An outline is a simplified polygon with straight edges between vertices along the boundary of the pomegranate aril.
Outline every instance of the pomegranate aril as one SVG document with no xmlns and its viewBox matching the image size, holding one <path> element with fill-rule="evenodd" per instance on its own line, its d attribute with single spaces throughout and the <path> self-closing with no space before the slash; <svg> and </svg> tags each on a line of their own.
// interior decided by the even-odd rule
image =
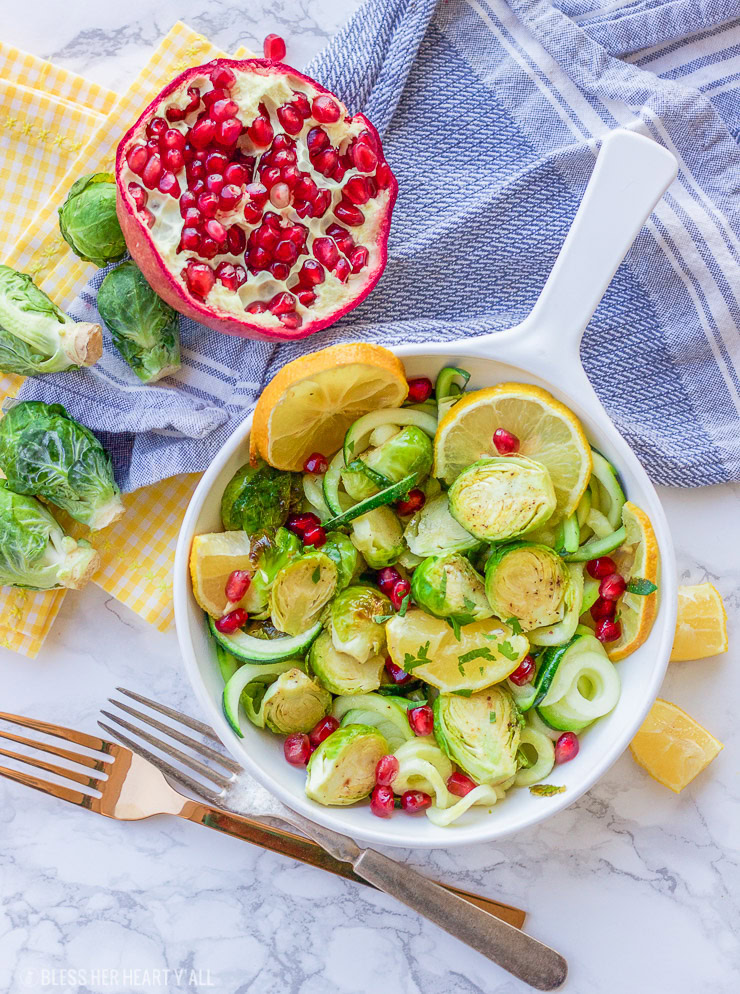
<svg viewBox="0 0 740 994">
<path fill-rule="evenodd" d="M 215 628 L 221 633 L 226 634 L 231 634 L 246 624 L 248 620 L 248 614 L 243 608 L 236 608 L 221 618 L 216 620 L 214 623 Z"/>
<path fill-rule="evenodd" d="M 296 107 L 290 104 L 286 104 L 277 108 L 277 117 L 285 131 L 292 135 L 297 134 L 302 130 L 304 120 Z"/>
<path fill-rule="evenodd" d="M 209 111 L 209 117 L 218 123 L 224 121 L 229 118 L 234 118 L 238 112 L 239 108 L 237 104 L 232 99 L 220 99 L 211 104 Z"/>
<path fill-rule="evenodd" d="M 187 94 L 189 98 L 189 102 L 185 108 L 185 114 L 186 116 L 195 111 L 199 108 L 201 100 L 199 87 L 189 87 L 187 90 Z"/>
<path fill-rule="evenodd" d="M 277 167 L 282 170 L 283 168 L 296 163 L 297 157 L 295 151 L 292 147 L 288 147 L 280 148 L 274 152 L 275 144 L 273 142 L 273 153 L 270 159 L 270 164 Z"/>
<path fill-rule="evenodd" d="M 290 274 L 291 267 L 287 264 L 282 262 L 274 262 L 269 266 L 272 276 L 277 280 L 283 282 L 287 280 Z"/>
<path fill-rule="evenodd" d="M 232 225 L 227 231 L 227 238 L 229 250 L 233 255 L 242 255 L 246 246 L 246 236 L 243 229 L 236 225 Z"/>
<path fill-rule="evenodd" d="M 449 777 L 446 784 L 449 792 L 457 796 L 464 797 L 478 785 L 472 779 L 463 773 L 459 772 L 454 772 Z"/>
<path fill-rule="evenodd" d="M 366 203 L 370 198 L 368 182 L 365 177 L 357 176 L 353 176 L 348 180 L 343 189 L 343 193 L 346 198 L 354 204 L 359 205 Z"/>
<path fill-rule="evenodd" d="M 313 117 L 321 123 L 333 123 L 339 120 L 340 114 L 340 108 L 336 101 L 331 97 L 327 95 L 321 95 L 313 99 L 311 108 Z"/>
<path fill-rule="evenodd" d="M 250 268 L 256 271 L 261 271 L 266 269 L 270 263 L 270 254 L 260 246 L 250 250 L 247 257 L 248 264 Z M 258 313 L 268 309 L 265 305 Z"/>
<path fill-rule="evenodd" d="M 247 313 L 254 314 L 260 314 L 268 312 L 267 304 L 261 301 L 256 301 L 249 304 L 245 309 Z"/>
<path fill-rule="evenodd" d="M 604 556 L 587 562 L 586 567 L 587 571 L 592 578 L 601 579 L 609 575 L 617 572 L 616 563 L 610 557 Z"/>
<path fill-rule="evenodd" d="M 408 683 L 414 679 L 412 675 L 407 673 L 400 667 L 393 663 L 390 657 L 386 657 L 385 664 L 386 671 L 393 682 L 398 685 L 403 685 Z"/>
<path fill-rule="evenodd" d="M 297 290 L 296 295 L 298 302 L 305 307 L 311 306 L 316 301 L 316 295 L 313 291 L 304 289 L 302 290 Z"/>
<path fill-rule="evenodd" d="M 621 637 L 621 626 L 620 622 L 610 619 L 603 619 L 596 624 L 595 631 L 595 635 L 598 640 L 602 642 L 608 643 L 616 641 Z"/>
<path fill-rule="evenodd" d="M 234 184 L 227 184 L 221 190 L 219 197 L 219 206 L 221 210 L 226 211 L 234 210 L 239 204 L 242 198 L 242 189 Z"/>
<path fill-rule="evenodd" d="M 213 86 L 225 89 L 230 89 L 234 84 L 236 80 L 234 72 L 227 67 L 222 66 L 215 69 L 211 72 L 210 78 Z"/>
<path fill-rule="evenodd" d="M 404 500 L 397 501 L 395 506 L 398 514 L 402 516 L 407 516 L 415 513 L 424 506 L 426 499 L 424 492 L 418 488 L 413 488 Z"/>
<path fill-rule="evenodd" d="M 188 185 L 191 190 L 195 190 L 195 182 L 202 179 L 205 175 L 205 169 L 203 163 L 198 159 L 194 159 L 191 161 L 186 163 L 186 176 L 188 181 Z"/>
<path fill-rule="evenodd" d="M 299 251 L 299 255 L 304 250 L 309 231 L 304 225 L 297 224 L 284 229 L 283 233 L 285 238 L 293 242 Z"/>
<path fill-rule="evenodd" d="M 557 740 L 555 744 L 555 763 L 560 764 L 571 760 L 579 753 L 579 741 L 577 735 L 572 732 L 564 732 Z"/>
<path fill-rule="evenodd" d="M 282 291 L 273 297 L 269 304 L 270 310 L 273 314 L 279 315 L 291 311 L 295 310 L 295 299 L 293 295 L 286 291 Z"/>
<path fill-rule="evenodd" d="M 376 169 L 377 163 L 377 157 L 374 151 L 368 145 L 358 142 L 353 146 L 352 153 L 353 162 L 358 171 L 365 173 L 371 173 Z"/>
<path fill-rule="evenodd" d="M 279 261 L 292 265 L 298 259 L 298 251 L 294 243 L 289 240 L 283 240 L 276 245 L 274 252 L 274 258 Z"/>
<path fill-rule="evenodd" d="M 354 247 L 354 242 L 350 234 L 347 229 L 333 222 L 327 228 L 327 233 L 335 242 L 340 250 L 345 254 L 349 254 Z"/>
<path fill-rule="evenodd" d="M 308 735 L 304 733 L 295 733 L 290 735 L 285 739 L 283 747 L 285 759 L 292 765 L 297 766 L 305 766 L 308 762 L 312 751 Z"/>
<path fill-rule="evenodd" d="M 206 173 L 211 174 L 222 174 L 229 163 L 227 156 L 220 152 L 210 152 L 205 156 L 204 163 Z"/>
<path fill-rule="evenodd" d="M 190 292 L 198 297 L 205 298 L 213 287 L 215 283 L 215 275 L 211 267 L 204 263 L 191 262 L 185 267 L 185 278 L 187 286 Z"/>
<path fill-rule="evenodd" d="M 132 172 L 137 175 L 141 175 L 148 161 L 149 153 L 147 149 L 142 145 L 135 145 L 127 150 L 126 155 L 127 163 Z"/>
<path fill-rule="evenodd" d="M 217 196 L 211 192 L 203 192 L 198 196 L 197 203 L 197 207 L 206 218 L 214 218 L 218 210 L 219 205 Z"/>
<path fill-rule="evenodd" d="M 258 116 L 247 130 L 247 134 L 253 144 L 259 147 L 264 147 L 269 145 L 273 138 L 274 132 L 269 120 L 268 116 Z"/>
<path fill-rule="evenodd" d="M 395 808 L 395 798 L 392 789 L 388 786 L 378 784 L 373 790 L 370 799 L 370 810 L 373 815 L 383 818 L 388 818 L 392 816 Z"/>
<path fill-rule="evenodd" d="M 339 162 L 331 174 L 334 181 L 341 182 L 344 177 L 346 170 L 344 166 Z"/>
<path fill-rule="evenodd" d="M 183 250 L 195 251 L 199 248 L 200 242 L 200 233 L 196 228 L 185 226 L 182 231 L 180 245 Z"/>
<path fill-rule="evenodd" d="M 338 153 L 332 148 L 326 148 L 313 158 L 312 162 L 315 170 L 326 176 L 330 176 L 338 163 Z"/>
<path fill-rule="evenodd" d="M 376 581 L 381 591 L 388 596 L 393 588 L 402 578 L 400 574 L 396 568 L 392 566 L 388 566 L 379 570 L 376 575 Z"/>
<path fill-rule="evenodd" d="M 266 186 L 261 183 L 249 183 L 244 191 L 252 203 L 258 207 L 262 207 L 267 201 L 269 194 Z"/>
<path fill-rule="evenodd" d="M 408 715 L 409 724 L 416 735 L 421 736 L 432 735 L 434 725 L 433 710 L 429 705 L 423 705 L 409 710 Z"/>
<path fill-rule="evenodd" d="M 306 142 L 310 156 L 318 155 L 321 151 L 327 148 L 330 144 L 330 140 L 326 132 L 321 127 L 312 127 L 306 135 Z"/>
<path fill-rule="evenodd" d="M 247 273 L 242 265 L 236 264 L 235 269 L 237 288 L 243 285 L 247 280 Z"/>
<path fill-rule="evenodd" d="M 206 92 L 203 97 L 203 102 L 208 111 L 216 101 L 230 98 L 226 89 L 215 87 L 211 90 Z"/>
<path fill-rule="evenodd" d="M 180 213 L 184 218 L 186 210 L 195 206 L 197 201 L 197 196 L 191 190 L 185 190 L 180 199 Z"/>
<path fill-rule="evenodd" d="M 281 176 L 284 183 L 286 183 L 291 191 L 294 189 L 300 178 L 300 173 L 297 166 L 291 164 L 281 168 Z"/>
<path fill-rule="evenodd" d="M 181 191 L 180 185 L 173 172 L 165 171 L 161 176 L 158 184 L 158 188 L 161 193 L 179 198 Z"/>
<path fill-rule="evenodd" d="M 275 166 L 270 166 L 261 171 L 261 178 L 262 182 L 268 190 L 273 186 L 281 181 L 281 170 Z"/>
<path fill-rule="evenodd" d="M 239 163 L 229 163 L 223 171 L 224 178 L 227 184 L 234 184 L 238 186 L 245 184 L 249 181 L 249 173 L 245 166 Z"/>
<path fill-rule="evenodd" d="M 360 208 L 346 200 L 341 200 L 335 207 L 333 213 L 340 220 L 352 227 L 363 225 L 365 218 Z"/>
<path fill-rule="evenodd" d="M 209 260 L 214 258 L 220 250 L 219 244 L 212 238 L 206 235 L 202 235 L 198 252 L 199 255 Z"/>
<path fill-rule="evenodd" d="M 518 452 L 520 447 L 520 441 L 518 437 L 504 428 L 497 428 L 494 432 L 492 437 L 493 443 L 499 455 L 509 455 Z"/>
<path fill-rule="evenodd" d="M 433 390 L 433 386 L 430 379 L 426 377 L 419 377 L 408 380 L 408 390 L 407 401 L 415 404 L 422 403 L 429 399 Z"/>
<path fill-rule="evenodd" d="M 146 208 L 142 208 L 138 213 L 140 219 L 145 223 L 148 228 L 152 228 L 155 222 L 155 218 L 152 212 Z"/>
<path fill-rule="evenodd" d="M 204 227 L 207 234 L 212 239 L 220 246 L 226 245 L 227 239 L 227 232 L 223 225 L 218 221 L 214 219 L 210 219 L 205 222 Z"/>
<path fill-rule="evenodd" d="M 278 209 L 283 209 L 290 204 L 291 196 L 290 188 L 286 182 L 278 182 L 271 188 L 269 198 L 272 205 Z"/>
<path fill-rule="evenodd" d="M 150 190 L 157 186 L 163 170 L 161 159 L 157 153 L 153 153 L 149 159 L 142 174 L 142 179 L 145 184 Z"/>
<path fill-rule="evenodd" d="M 203 118 L 196 122 L 189 134 L 189 139 L 193 146 L 198 149 L 203 149 L 210 144 L 213 139 L 216 132 L 216 124 L 208 118 Z"/>
<path fill-rule="evenodd" d="M 369 252 L 364 246 L 359 246 L 351 251 L 349 258 L 350 265 L 353 273 L 359 273 L 367 264 L 369 257 Z"/>
<path fill-rule="evenodd" d="M 186 115 L 185 109 L 174 106 L 171 106 L 165 109 L 165 116 L 169 122 L 178 122 L 183 120 Z"/>
<path fill-rule="evenodd" d="M 232 603 L 236 603 L 242 599 L 248 590 L 251 583 L 251 575 L 248 571 L 242 570 L 235 570 L 230 573 L 225 586 L 225 594 L 228 601 Z"/>
<path fill-rule="evenodd" d="M 241 133 L 242 129 L 241 123 L 236 117 L 231 117 L 218 123 L 216 128 L 215 137 L 215 141 L 222 146 L 229 146 L 235 144 Z"/>
<path fill-rule="evenodd" d="M 245 220 L 250 224 L 258 224 L 262 216 L 261 209 L 250 203 L 245 204 L 243 212 Z"/>
<path fill-rule="evenodd" d="M 319 262 L 309 259 L 304 262 L 298 274 L 299 279 L 301 284 L 306 287 L 316 286 L 324 282 L 325 278 L 325 271 Z"/>
<path fill-rule="evenodd" d="M 322 453 L 314 452 L 305 460 L 303 467 L 303 472 L 316 475 L 325 473 L 328 467 L 328 461 Z"/>
<path fill-rule="evenodd" d="M 376 784 L 382 786 L 390 786 L 398 773 L 400 765 L 398 759 L 393 755 L 388 754 L 381 757 L 376 766 L 375 774 Z"/>
<path fill-rule="evenodd" d="M 127 188 L 130 195 L 138 211 L 145 206 L 147 202 L 148 196 L 145 190 L 138 183 L 130 182 Z"/>
<path fill-rule="evenodd" d="M 206 176 L 206 189 L 210 192 L 219 195 L 224 185 L 224 177 L 219 173 L 211 173 Z"/>
<path fill-rule="evenodd" d="M 311 177 L 306 174 L 301 174 L 299 179 L 294 189 L 297 197 L 303 200 L 312 201 L 316 196 L 318 192 L 318 187 Z"/>
<path fill-rule="evenodd" d="M 323 546 L 327 541 L 325 529 L 319 525 L 308 529 L 304 532 L 303 539 L 304 544 L 319 547 Z M 290 318 L 292 314 L 282 314 L 279 319 Z"/>
<path fill-rule="evenodd" d="M 281 216 L 272 211 L 266 211 L 263 216 L 264 223 L 273 228 L 276 232 L 280 233 L 281 229 Z"/>
<path fill-rule="evenodd" d="M 294 91 L 294 97 L 291 103 L 298 111 L 303 118 L 308 118 L 311 114 L 311 105 L 307 96 L 303 93 Z"/>
<path fill-rule="evenodd" d="M 185 163 L 183 151 L 176 148 L 169 148 L 164 153 L 163 160 L 166 167 L 173 172 L 177 173 L 182 169 Z"/>
<path fill-rule="evenodd" d="M 401 805 L 402 809 L 411 814 L 419 812 L 431 806 L 432 802 L 431 796 L 424 792 L 416 790 L 410 790 L 404 792 L 401 796 Z"/>
<path fill-rule="evenodd" d="M 316 747 L 339 727 L 339 721 L 331 715 L 327 715 L 319 721 L 309 733 L 309 740 L 312 746 Z"/>
<path fill-rule="evenodd" d="M 339 252 L 335 244 L 331 238 L 320 237 L 314 240 L 312 248 L 314 256 L 327 268 L 333 269 L 339 259 Z"/>
<path fill-rule="evenodd" d="M 217 278 L 228 290 L 236 291 L 240 284 L 237 275 L 236 268 L 233 264 L 226 262 L 222 262 L 217 266 L 216 273 Z"/>
<path fill-rule="evenodd" d="M 613 600 L 599 597 L 590 608 L 590 613 L 593 620 L 597 622 L 614 618 L 616 611 L 616 602 Z"/>
<path fill-rule="evenodd" d="M 146 134 L 148 138 L 153 138 L 158 137 L 164 133 L 167 129 L 167 123 L 162 117 L 154 117 L 146 126 Z"/>
<path fill-rule="evenodd" d="M 149 154 L 160 151 L 159 138 L 152 138 L 147 140 L 146 145 Z"/>
<path fill-rule="evenodd" d="M 331 203 L 331 191 L 324 189 L 319 191 L 312 204 L 311 215 L 316 218 L 322 217 L 328 209 Z"/>
<path fill-rule="evenodd" d="M 620 574 L 616 573 L 612 573 L 602 579 L 599 588 L 599 596 L 608 600 L 615 601 L 619 599 L 624 593 L 626 589 L 626 582 Z"/>
<path fill-rule="evenodd" d="M 265 59 L 276 61 L 282 61 L 286 54 L 286 47 L 284 39 L 280 36 L 276 34 L 268 34 L 265 38 L 263 44 L 263 51 Z"/>
<path fill-rule="evenodd" d="M 409 581 L 405 579 L 400 579 L 393 587 L 389 594 L 392 605 L 396 611 L 401 610 L 406 599 L 410 594 L 411 588 Z"/>
<path fill-rule="evenodd" d="M 198 209 L 194 207 L 189 207 L 182 213 L 185 226 L 190 227 L 198 228 L 202 226 L 204 218 Z"/>
<path fill-rule="evenodd" d="M 301 538 L 307 529 L 320 526 L 320 520 L 317 515 L 312 512 L 306 512 L 299 514 L 292 514 L 288 516 L 286 523 L 286 528 Z M 263 310 L 267 308 L 263 304 Z"/>
<path fill-rule="evenodd" d="M 177 149 L 184 152 L 186 142 L 185 135 L 180 131 L 176 129 L 166 129 L 162 134 L 160 141 L 160 146 L 163 151 L 167 149 Z"/>
<path fill-rule="evenodd" d="M 272 254 L 280 240 L 280 234 L 271 226 L 264 224 L 256 231 L 255 240 L 257 245 L 269 253 Z"/>
<path fill-rule="evenodd" d="M 526 655 L 519 665 L 508 677 L 516 686 L 523 686 L 530 682 L 534 676 L 536 668 L 535 659 L 530 655 Z"/>
</svg>

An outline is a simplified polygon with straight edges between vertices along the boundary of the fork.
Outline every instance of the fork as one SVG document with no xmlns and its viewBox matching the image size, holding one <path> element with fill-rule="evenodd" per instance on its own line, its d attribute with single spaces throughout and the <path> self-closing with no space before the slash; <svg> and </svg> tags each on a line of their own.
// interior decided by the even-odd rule
<svg viewBox="0 0 740 994">
<path fill-rule="evenodd" d="M 156 756 L 153 763 L 143 757 L 140 745 L 133 751 L 124 745 L 55 724 L 7 713 L 0 712 L 0 717 L 9 723 L 57 738 L 100 754 L 95 757 L 54 744 L 40 741 L 0 728 L 0 738 L 63 760 L 83 769 L 73 769 L 57 765 L 39 756 L 23 754 L 0 747 L 0 755 L 65 779 L 65 785 L 0 765 L 0 775 L 111 818 L 124 821 L 139 820 L 160 814 L 171 814 L 249 842 L 271 851 L 363 884 L 369 883 L 353 871 L 351 864 L 336 859 L 310 839 L 262 821 L 225 811 L 217 806 L 192 800 L 174 789 L 163 774 L 163 764 Z M 450 886 L 460 897 L 517 927 L 522 927 L 526 914 L 519 909 Z M 211 728 L 195 719 L 135 695 L 131 695 L 219 745 L 219 741 Z M 199 742 L 200 753 L 232 774 L 247 777 L 233 759 Z M 170 777 L 188 789 L 193 781 L 168 765 Z M 178 730 L 162 725 L 169 735 L 177 738 Z M 80 785 L 86 791 L 73 789 L 69 783 Z"/>
<path fill-rule="evenodd" d="M 245 774 L 237 775 L 238 765 L 211 747 L 123 702 L 109 699 L 114 707 L 185 746 L 202 758 L 195 758 L 146 730 L 109 711 L 101 713 L 117 727 L 98 721 L 101 728 L 157 766 L 162 772 L 206 802 L 233 812 L 260 816 L 261 820 L 277 821 L 282 826 L 287 825 L 312 839 L 338 860 L 351 864 L 357 875 L 447 931 L 537 990 L 555 990 L 563 984 L 567 975 L 567 962 L 556 951 L 417 872 L 374 850 L 359 847 L 352 839 L 317 824 L 287 807 Z M 219 740 L 208 726 L 175 710 L 119 687 L 119 693 L 182 723 L 220 745 Z M 201 779 L 197 781 L 122 733 L 122 728 L 148 743 L 198 774 Z M 226 775 L 202 760 L 218 763 L 229 771 Z M 204 784 L 203 780 L 213 784 L 218 790 Z"/>
</svg>

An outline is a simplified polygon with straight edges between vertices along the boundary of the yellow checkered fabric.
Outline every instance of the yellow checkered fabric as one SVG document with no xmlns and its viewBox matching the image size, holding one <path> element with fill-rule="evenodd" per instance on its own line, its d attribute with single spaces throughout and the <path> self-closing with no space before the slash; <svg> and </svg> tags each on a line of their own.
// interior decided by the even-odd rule
<svg viewBox="0 0 740 994">
<path fill-rule="evenodd" d="M 74 180 L 85 174 L 112 170 L 117 142 L 162 87 L 177 73 L 225 54 L 181 22 L 176 24 L 162 41 L 127 92 L 120 96 L 79 76 L 0 43 L 0 225 L 8 251 L 3 262 L 32 276 L 38 285 L 65 309 L 94 272 L 94 267 L 79 260 L 60 237 L 57 212 Z M 104 531 L 90 535 L 81 527 L 65 521 L 71 533 L 88 538 L 100 551 L 103 565 L 95 581 L 106 591 L 163 631 L 172 623 L 172 572 L 176 540 L 183 514 L 199 476 L 186 473 L 125 496 L 126 514 Z M 4 588 L 0 590 L 0 645 L 33 657 L 37 654 L 61 606 L 65 591 L 40 593 Z M 15 394 L 23 380 L 0 372 L 0 400 Z M 235 57 L 247 57 L 250 53 L 242 48 Z"/>
</svg>

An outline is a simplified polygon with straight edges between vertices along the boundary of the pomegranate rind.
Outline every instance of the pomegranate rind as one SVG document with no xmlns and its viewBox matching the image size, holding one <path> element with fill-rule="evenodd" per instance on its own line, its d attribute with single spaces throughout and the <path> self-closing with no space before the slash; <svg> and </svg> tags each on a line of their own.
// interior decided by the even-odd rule
<svg viewBox="0 0 740 994">
<path fill-rule="evenodd" d="M 204 65 L 190 68 L 173 79 L 146 108 L 118 145 L 115 171 L 117 186 L 117 213 L 128 249 L 156 293 L 179 312 L 219 332 L 238 337 L 276 341 L 292 341 L 304 338 L 333 324 L 362 302 L 377 284 L 387 264 L 387 245 L 392 215 L 398 192 L 398 182 L 390 169 L 388 186 L 379 192 L 384 195 L 373 245 L 375 258 L 362 273 L 361 281 L 355 273 L 346 284 L 347 292 L 331 313 L 313 318 L 303 310 L 303 325 L 293 330 L 279 323 L 267 325 L 250 319 L 246 311 L 243 317 L 237 317 L 191 294 L 182 279 L 165 262 L 146 223 L 147 211 L 139 212 L 126 186 L 132 177 L 126 161 L 126 153 L 131 146 L 145 141 L 145 127 L 152 118 L 164 115 L 165 106 L 173 94 L 186 92 L 189 82 L 223 67 L 238 73 L 255 73 L 263 76 L 288 75 L 311 90 L 328 95 L 338 102 L 348 126 L 358 124 L 370 134 L 380 149 L 381 143 L 377 130 L 363 114 L 350 115 L 338 97 L 309 77 L 285 64 L 262 59 L 240 60 L 218 59 Z M 338 223 L 334 215 L 326 213 L 326 224 Z M 296 215 L 289 219 L 297 224 L 302 220 Z M 183 267 L 188 256 L 183 253 Z"/>
</svg>

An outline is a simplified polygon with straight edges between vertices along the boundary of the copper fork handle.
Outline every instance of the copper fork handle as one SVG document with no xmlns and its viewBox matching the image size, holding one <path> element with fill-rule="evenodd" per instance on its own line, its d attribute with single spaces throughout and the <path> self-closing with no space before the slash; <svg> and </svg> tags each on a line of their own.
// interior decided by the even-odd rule
<svg viewBox="0 0 740 994">
<path fill-rule="evenodd" d="M 232 836 L 246 840 L 263 848 L 367 886 L 373 886 L 355 873 L 351 864 L 336 859 L 311 840 L 286 830 L 282 830 L 262 822 L 226 812 L 195 801 L 187 800 L 179 813 L 180 817 Z M 477 895 L 450 885 L 442 884 L 446 889 L 499 919 L 519 928 L 523 925 L 526 915 L 521 909 Z"/>
</svg>

